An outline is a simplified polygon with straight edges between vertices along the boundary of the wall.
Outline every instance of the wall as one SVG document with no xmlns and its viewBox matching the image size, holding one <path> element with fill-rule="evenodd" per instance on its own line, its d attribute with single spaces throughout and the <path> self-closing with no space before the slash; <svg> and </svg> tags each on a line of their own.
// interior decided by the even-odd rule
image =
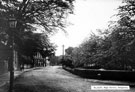
<svg viewBox="0 0 135 92">
<path fill-rule="evenodd" d="M 106 80 L 114 80 L 129 81 L 134 81 L 135 83 L 135 71 L 131 71 L 117 70 L 105 70 L 91 69 L 76 68 L 63 67 L 64 69 L 72 73 L 85 78 L 99 79 Z"/>
<path fill-rule="evenodd" d="M 4 60 L 0 60 L 0 75 L 8 72 L 8 61 Z"/>
</svg>

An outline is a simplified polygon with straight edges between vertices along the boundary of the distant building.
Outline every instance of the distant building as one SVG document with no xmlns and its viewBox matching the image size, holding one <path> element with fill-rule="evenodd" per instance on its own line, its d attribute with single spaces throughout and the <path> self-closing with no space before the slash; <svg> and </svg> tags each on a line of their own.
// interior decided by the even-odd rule
<svg viewBox="0 0 135 92">
<path fill-rule="evenodd" d="M 34 57 L 35 61 L 35 65 L 33 66 L 46 66 L 46 58 L 43 58 L 41 54 L 40 54 L 38 51 Z"/>
</svg>

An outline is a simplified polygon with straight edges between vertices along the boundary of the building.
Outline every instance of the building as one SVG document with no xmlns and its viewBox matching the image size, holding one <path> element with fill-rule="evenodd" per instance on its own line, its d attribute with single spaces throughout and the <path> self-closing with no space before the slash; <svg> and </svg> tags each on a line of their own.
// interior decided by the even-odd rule
<svg viewBox="0 0 135 92">
<path fill-rule="evenodd" d="M 4 73 L 8 72 L 9 66 L 8 61 L 10 60 L 8 60 L 10 56 L 11 52 L 11 49 L 10 49 L 6 46 L 0 43 L 0 75 Z"/>
<path fill-rule="evenodd" d="M 35 65 L 34 63 L 34 65 L 35 67 L 40 66 L 44 66 L 42 67 L 46 66 L 46 58 L 43 58 L 41 54 L 40 54 L 38 51 L 34 57 L 35 62 L 34 60 Z"/>
</svg>

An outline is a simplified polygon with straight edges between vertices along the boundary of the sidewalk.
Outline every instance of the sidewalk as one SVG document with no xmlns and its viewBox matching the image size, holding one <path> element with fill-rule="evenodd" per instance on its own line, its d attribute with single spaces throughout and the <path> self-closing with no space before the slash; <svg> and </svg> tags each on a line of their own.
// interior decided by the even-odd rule
<svg viewBox="0 0 135 92">
<path fill-rule="evenodd" d="M 9 72 L 1 75 L 0 76 L 0 88 L 4 85 L 9 82 L 10 74 Z M 42 68 L 44 67 L 35 67 L 33 68 L 25 69 L 22 71 L 14 71 L 14 78 L 18 77 L 19 75 L 25 72 L 38 69 Z"/>
<path fill-rule="evenodd" d="M 4 86 L 9 83 L 10 75 L 9 71 L 8 73 L 7 73 L 0 75 L 0 92 L 4 92 L 3 86 Z M 33 70 L 38 69 L 37 67 L 35 68 L 25 69 L 22 71 L 14 71 L 14 78 L 18 77 L 20 75 L 25 72 Z"/>
</svg>

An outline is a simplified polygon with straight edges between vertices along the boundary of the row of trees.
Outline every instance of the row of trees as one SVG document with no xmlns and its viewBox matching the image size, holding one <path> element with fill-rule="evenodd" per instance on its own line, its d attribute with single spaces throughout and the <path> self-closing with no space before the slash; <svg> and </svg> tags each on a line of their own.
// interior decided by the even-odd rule
<svg viewBox="0 0 135 92">
<path fill-rule="evenodd" d="M 72 48 L 74 47 L 68 47 L 70 48 L 66 49 L 66 57 L 68 57 L 68 62 L 70 59 L 69 65 L 76 67 L 83 67 L 98 68 L 113 69 L 128 70 L 135 69 L 135 1 L 133 0 L 123 0 L 123 5 L 118 8 L 119 12 L 116 16 L 119 18 L 118 21 L 112 21 L 107 30 L 98 30 L 100 34 L 100 36 L 96 35 L 92 33 L 88 39 L 86 40 L 78 47 Z"/>
<path fill-rule="evenodd" d="M 12 40 L 10 39 L 14 38 L 15 48 L 19 55 L 20 59 L 22 59 L 22 62 L 26 61 L 26 62 L 30 61 L 29 62 L 33 60 L 37 52 L 38 52 L 44 57 L 51 55 L 52 51 L 53 53 L 55 49 L 55 46 L 54 45 L 50 43 L 48 36 L 48 35 L 53 33 L 60 29 L 62 29 L 64 30 L 65 25 L 66 27 L 66 19 L 68 14 L 72 14 L 73 12 L 73 1 L 75 0 L 0 0 L 0 44 L 1 44 L 9 48 L 10 49 L 13 47 Z M 9 20 L 11 16 L 12 17 L 16 18 L 17 22 L 17 24 L 16 29 L 12 30 L 9 27 L 9 23 L 8 18 Z M 6 57 L 10 60 L 12 60 L 10 56 L 8 56 Z M 35 33 L 37 30 L 41 32 L 42 33 Z"/>
</svg>

